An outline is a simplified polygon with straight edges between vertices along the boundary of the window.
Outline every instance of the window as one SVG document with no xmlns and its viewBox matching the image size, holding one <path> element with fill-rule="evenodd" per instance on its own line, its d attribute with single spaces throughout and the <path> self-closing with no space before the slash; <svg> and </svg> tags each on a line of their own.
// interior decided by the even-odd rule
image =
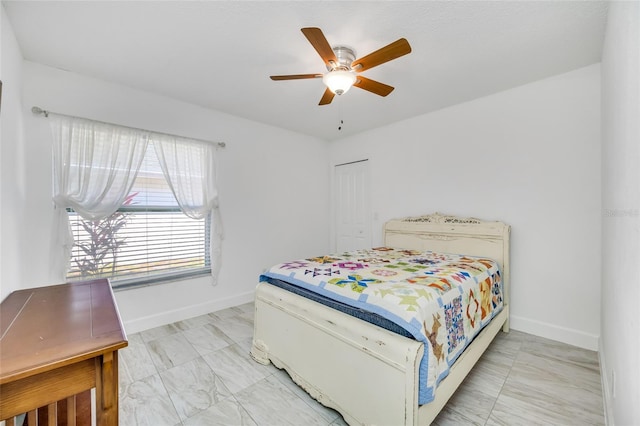
<svg viewBox="0 0 640 426">
<path fill-rule="evenodd" d="M 71 228 L 74 238 L 70 266 L 67 276 L 69 280 L 93 278 L 109 278 L 114 287 L 120 287 L 181 278 L 211 273 L 210 246 L 210 220 L 208 214 L 202 219 L 193 219 L 186 216 L 181 210 L 163 174 L 153 146 L 149 145 L 131 190 L 122 206 L 113 215 L 101 220 L 85 220 L 71 209 L 67 209 Z"/>
<path fill-rule="evenodd" d="M 219 272 L 222 234 L 216 179 L 215 144 L 208 142 L 69 116 L 49 113 L 53 138 L 52 150 L 54 179 L 53 198 L 56 207 L 57 235 L 62 276 L 72 280 L 107 276 L 117 286 L 128 286 L 209 273 L 215 286 Z"/>
</svg>

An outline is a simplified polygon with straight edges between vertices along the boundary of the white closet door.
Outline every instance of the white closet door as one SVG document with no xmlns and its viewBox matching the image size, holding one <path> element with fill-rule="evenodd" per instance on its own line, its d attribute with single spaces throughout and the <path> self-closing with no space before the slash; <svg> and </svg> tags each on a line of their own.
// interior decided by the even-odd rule
<svg viewBox="0 0 640 426">
<path fill-rule="evenodd" d="M 368 160 L 336 165 L 334 170 L 336 218 L 336 251 L 340 252 L 371 247 L 371 226 L 370 173 Z"/>
</svg>

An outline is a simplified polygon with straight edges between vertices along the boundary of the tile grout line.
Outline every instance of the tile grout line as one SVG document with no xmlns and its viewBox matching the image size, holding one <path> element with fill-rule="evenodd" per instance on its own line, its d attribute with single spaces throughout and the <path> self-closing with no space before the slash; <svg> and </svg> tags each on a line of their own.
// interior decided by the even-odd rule
<svg viewBox="0 0 640 426">
<path fill-rule="evenodd" d="M 506 383 L 510 376 L 513 370 L 514 365 L 516 360 L 520 354 L 522 349 L 522 343 L 513 359 L 507 375 L 506 375 L 498 393 L 494 401 L 488 416 L 484 423 L 485 426 L 488 424 L 489 420 L 502 393 Z"/>
</svg>

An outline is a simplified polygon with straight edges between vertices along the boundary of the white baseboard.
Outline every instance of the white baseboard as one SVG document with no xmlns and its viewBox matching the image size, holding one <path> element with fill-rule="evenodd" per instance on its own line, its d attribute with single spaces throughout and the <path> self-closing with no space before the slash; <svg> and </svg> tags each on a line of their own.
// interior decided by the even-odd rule
<svg viewBox="0 0 640 426">
<path fill-rule="evenodd" d="M 583 332 L 578 330 L 561 327 L 556 325 L 526 318 L 510 315 L 510 325 L 513 329 L 553 340 L 558 341 L 589 350 L 598 351 L 599 347 L 599 336 Z"/>
<path fill-rule="evenodd" d="M 251 291 L 223 299 L 212 300 L 201 304 L 187 306 L 181 308 L 127 321 L 123 324 L 127 334 L 131 334 L 179 321 L 205 314 L 254 301 L 255 291 Z"/>
</svg>

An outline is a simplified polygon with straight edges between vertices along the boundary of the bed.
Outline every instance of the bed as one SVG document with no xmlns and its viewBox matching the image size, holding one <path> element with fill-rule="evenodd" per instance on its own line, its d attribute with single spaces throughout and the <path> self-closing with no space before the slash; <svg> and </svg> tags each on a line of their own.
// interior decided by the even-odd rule
<svg viewBox="0 0 640 426">
<path fill-rule="evenodd" d="M 285 369 L 295 382 L 321 403 L 338 411 L 350 425 L 427 425 L 431 423 L 500 330 L 509 332 L 509 245 L 510 227 L 504 223 L 436 214 L 390 220 L 384 226 L 384 247 L 372 249 L 394 253 L 405 252 L 420 259 L 445 258 L 451 254 L 471 262 L 487 264 L 487 275 L 497 279 L 500 293 L 491 316 L 473 334 L 452 358 L 452 362 L 442 363 L 443 371 L 435 371 L 435 383 L 430 386 L 425 378 L 433 376 L 433 354 L 440 356 L 442 341 L 432 341 L 430 333 L 434 324 L 444 322 L 444 318 L 433 316 L 432 326 L 424 323 L 423 331 L 427 339 L 401 333 L 383 322 L 389 319 L 382 314 L 382 322 L 372 323 L 370 318 L 355 317 L 353 312 L 344 312 L 322 299 L 327 297 L 322 294 L 312 300 L 307 295 L 295 293 L 287 285 L 278 286 L 276 281 L 288 281 L 278 274 L 296 262 L 288 262 L 266 271 L 256 289 L 254 334 L 251 357 L 262 364 L 273 363 L 276 367 Z M 326 262 L 356 259 L 346 253 L 307 260 Z M 350 281 L 339 275 L 332 284 Z M 345 302 L 357 311 L 357 303 Z M 343 263 L 333 263 L 346 269 L 350 266 Z M 293 272 L 289 281 L 298 284 Z M 323 285 L 331 278 L 321 276 Z M 496 265 L 488 264 L 484 259 L 491 259 Z M 346 303 L 338 297 L 334 303 Z"/>
</svg>

